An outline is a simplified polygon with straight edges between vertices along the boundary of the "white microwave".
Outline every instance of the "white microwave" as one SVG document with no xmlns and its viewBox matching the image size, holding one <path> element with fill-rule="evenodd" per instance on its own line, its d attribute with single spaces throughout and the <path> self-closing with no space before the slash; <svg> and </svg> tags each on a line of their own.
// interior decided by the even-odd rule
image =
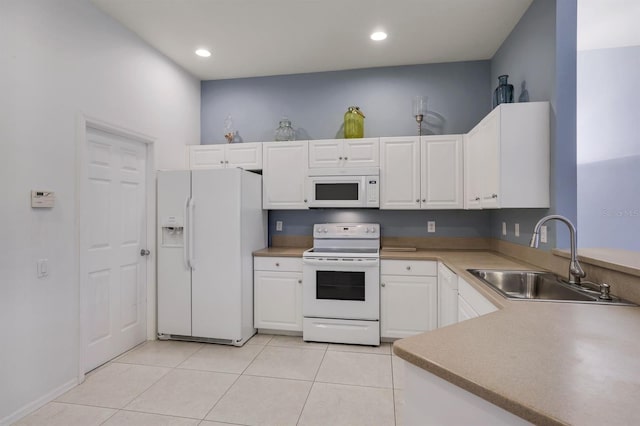
<svg viewBox="0 0 640 426">
<path fill-rule="evenodd" d="M 367 168 L 361 169 L 332 169 L 310 170 L 307 179 L 307 191 L 309 207 L 314 208 L 379 208 L 379 169 Z"/>
</svg>

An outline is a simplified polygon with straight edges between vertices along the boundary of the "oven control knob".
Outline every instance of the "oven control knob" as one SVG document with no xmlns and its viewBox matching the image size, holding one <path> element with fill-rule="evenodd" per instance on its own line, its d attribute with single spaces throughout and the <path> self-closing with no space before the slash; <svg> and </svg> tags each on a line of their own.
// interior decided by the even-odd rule
<svg viewBox="0 0 640 426">
<path fill-rule="evenodd" d="M 376 231 L 375 227 L 370 227 L 368 231 L 371 233 L 375 233 Z"/>
<path fill-rule="evenodd" d="M 325 233 L 329 232 L 328 231 L 328 230 L 325 226 L 323 229 L 322 227 L 322 232 Z"/>
</svg>

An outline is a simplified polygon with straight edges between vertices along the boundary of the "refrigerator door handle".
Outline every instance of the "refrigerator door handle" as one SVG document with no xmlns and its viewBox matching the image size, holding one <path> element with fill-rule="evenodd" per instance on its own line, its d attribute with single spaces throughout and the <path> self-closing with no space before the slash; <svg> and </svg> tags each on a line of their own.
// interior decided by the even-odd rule
<svg viewBox="0 0 640 426">
<path fill-rule="evenodd" d="M 189 224 L 188 231 L 188 260 L 189 266 L 192 270 L 195 269 L 194 248 L 194 211 L 195 203 L 192 197 L 188 205 L 189 216 L 188 220 Z"/>
<path fill-rule="evenodd" d="M 183 260 L 184 264 L 187 269 L 191 269 L 189 261 L 188 246 L 189 248 L 188 235 L 188 229 L 190 228 L 190 224 L 188 218 L 189 206 L 191 198 L 187 195 L 184 206 L 184 215 L 183 244 Z"/>
</svg>

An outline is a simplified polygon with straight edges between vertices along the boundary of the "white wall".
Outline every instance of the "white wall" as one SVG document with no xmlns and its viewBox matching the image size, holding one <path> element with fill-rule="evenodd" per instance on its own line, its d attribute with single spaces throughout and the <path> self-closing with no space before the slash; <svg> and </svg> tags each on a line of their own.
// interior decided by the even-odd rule
<svg viewBox="0 0 640 426">
<path fill-rule="evenodd" d="M 78 370 L 78 314 L 79 308 L 76 252 L 75 134 L 78 113 L 82 113 L 156 138 L 155 149 L 155 168 L 179 168 L 184 166 L 184 145 L 198 143 L 200 139 L 200 82 L 101 12 L 86 0 L 1 0 L 0 5 L 0 371 L 0 424 L 77 379 Z M 56 191 L 56 206 L 51 210 L 31 210 L 28 191 L 36 188 Z M 35 264 L 38 258 L 50 259 L 50 277 L 37 280 Z"/>
<path fill-rule="evenodd" d="M 578 221 L 579 247 L 613 248 L 640 251 L 640 192 L 637 185 L 640 180 L 640 145 L 637 140 L 640 129 L 640 85 L 637 78 L 640 70 L 640 34 L 637 30 L 637 23 L 640 18 L 640 3 L 626 0 L 579 0 L 578 8 L 577 117 L 578 208 Z"/>
</svg>

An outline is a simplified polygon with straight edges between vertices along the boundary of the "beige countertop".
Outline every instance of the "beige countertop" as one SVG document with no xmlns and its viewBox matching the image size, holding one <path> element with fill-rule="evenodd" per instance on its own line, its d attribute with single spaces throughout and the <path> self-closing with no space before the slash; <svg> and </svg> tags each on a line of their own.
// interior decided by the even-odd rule
<svg viewBox="0 0 640 426">
<path fill-rule="evenodd" d="M 309 248 L 291 247 L 270 247 L 255 251 L 254 250 L 253 255 L 257 257 L 302 257 L 304 251 Z"/>
<path fill-rule="evenodd" d="M 640 387 L 640 308 L 553 302 L 509 301 L 467 273 L 466 268 L 536 268 L 490 252 L 422 251 L 386 254 L 382 258 L 439 259 L 501 309 L 491 314 L 394 342 L 394 352 L 401 358 L 536 424 L 619 425 L 640 424 L 640 416 L 637 404 Z"/>
<path fill-rule="evenodd" d="M 465 271 L 470 268 L 540 269 L 488 251 L 418 250 L 410 252 L 381 250 L 381 259 L 439 260 L 472 285 L 500 309 L 494 313 L 394 342 L 394 352 L 407 361 L 536 424 L 615 425 L 640 424 L 640 410 L 637 404 L 640 387 L 640 308 L 569 303 L 522 301 L 509 301 Z M 271 248 L 254 252 L 255 256 L 302 256 L 303 248 Z"/>
</svg>

